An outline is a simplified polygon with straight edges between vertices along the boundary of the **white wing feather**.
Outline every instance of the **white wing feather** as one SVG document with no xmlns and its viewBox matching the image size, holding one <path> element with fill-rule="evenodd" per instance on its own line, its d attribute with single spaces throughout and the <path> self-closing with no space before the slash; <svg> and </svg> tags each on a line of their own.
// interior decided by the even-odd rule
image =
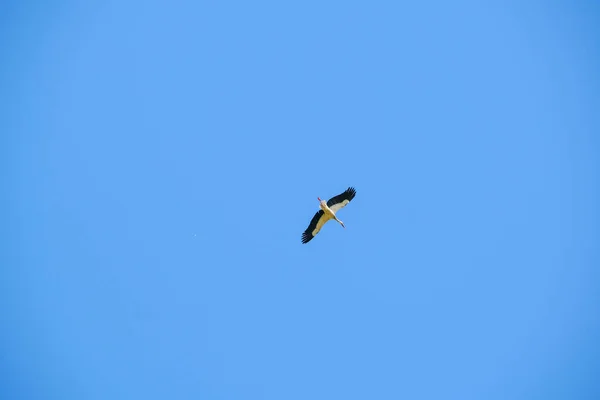
<svg viewBox="0 0 600 400">
<path fill-rule="evenodd" d="M 343 201 L 335 204 L 330 207 L 329 208 L 335 213 L 347 205 L 351 201 L 347 200 L 345 200 Z"/>
<path fill-rule="evenodd" d="M 315 228 L 312 232 L 312 236 L 316 236 L 319 231 L 320 231 L 324 224 L 333 218 L 329 213 L 323 213 L 323 214 L 318 221 Z"/>
</svg>

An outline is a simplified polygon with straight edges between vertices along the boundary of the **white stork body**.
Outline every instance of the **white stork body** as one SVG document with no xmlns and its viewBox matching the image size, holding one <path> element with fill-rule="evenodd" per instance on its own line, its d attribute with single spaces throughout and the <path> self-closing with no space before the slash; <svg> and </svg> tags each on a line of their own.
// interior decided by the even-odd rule
<svg viewBox="0 0 600 400">
<path fill-rule="evenodd" d="M 315 214 L 308 227 L 302 235 L 302 243 L 308 243 L 318 233 L 325 223 L 332 219 L 338 222 L 341 226 L 345 228 L 345 226 L 343 222 L 337 218 L 336 214 L 339 210 L 347 205 L 356 195 L 356 190 L 351 187 L 344 192 L 330 199 L 326 202 L 318 198 L 320 205 L 320 210 Z"/>
</svg>

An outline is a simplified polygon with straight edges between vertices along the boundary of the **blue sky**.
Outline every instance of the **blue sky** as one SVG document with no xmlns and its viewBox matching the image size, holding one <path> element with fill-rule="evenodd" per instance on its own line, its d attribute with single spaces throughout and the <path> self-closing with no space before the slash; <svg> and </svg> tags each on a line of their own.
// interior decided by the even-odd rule
<svg viewBox="0 0 600 400">
<path fill-rule="evenodd" d="M 1 146 L 4 191 L 0 279 L 0 393 L 2 398 L 42 399 L 597 399 L 600 331 L 598 281 L 600 108 L 599 7 L 590 1 L 518 2 L 431 1 L 427 2 L 173 2 L 125 0 L 112 2 L 40 1 L 4 2 L 0 26 Z M 299 238 L 318 208 L 317 196 L 327 198 L 356 186 L 357 198 L 339 213 L 347 228 L 329 223 L 310 244 L 302 245 Z"/>
</svg>

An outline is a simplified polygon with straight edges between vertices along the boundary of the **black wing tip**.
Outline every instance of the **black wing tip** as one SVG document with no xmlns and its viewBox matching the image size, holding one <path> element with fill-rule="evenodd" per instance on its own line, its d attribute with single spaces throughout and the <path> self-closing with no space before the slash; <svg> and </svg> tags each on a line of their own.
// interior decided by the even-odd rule
<svg viewBox="0 0 600 400">
<path fill-rule="evenodd" d="M 304 232 L 302 235 L 302 243 L 304 244 L 309 242 L 314 236 L 313 236 L 307 232 Z"/>
<path fill-rule="evenodd" d="M 351 200 L 355 197 L 356 193 L 356 189 L 353 187 L 349 187 L 346 191 L 348 198 L 348 200 Z"/>
</svg>

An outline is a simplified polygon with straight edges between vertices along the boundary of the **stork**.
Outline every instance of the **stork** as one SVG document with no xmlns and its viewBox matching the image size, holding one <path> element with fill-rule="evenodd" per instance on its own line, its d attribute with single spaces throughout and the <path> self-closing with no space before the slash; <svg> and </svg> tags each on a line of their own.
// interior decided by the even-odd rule
<svg viewBox="0 0 600 400">
<path fill-rule="evenodd" d="M 313 237 L 317 235 L 325 223 L 332 219 L 338 222 L 341 226 L 345 228 L 345 226 L 343 222 L 337 218 L 336 214 L 339 210 L 347 205 L 356 195 L 356 191 L 353 187 L 349 187 L 345 192 L 333 197 L 326 202 L 319 197 L 317 198 L 320 204 L 320 209 L 313 217 L 308 227 L 302 235 L 302 243 L 304 244 L 309 242 Z"/>
</svg>

